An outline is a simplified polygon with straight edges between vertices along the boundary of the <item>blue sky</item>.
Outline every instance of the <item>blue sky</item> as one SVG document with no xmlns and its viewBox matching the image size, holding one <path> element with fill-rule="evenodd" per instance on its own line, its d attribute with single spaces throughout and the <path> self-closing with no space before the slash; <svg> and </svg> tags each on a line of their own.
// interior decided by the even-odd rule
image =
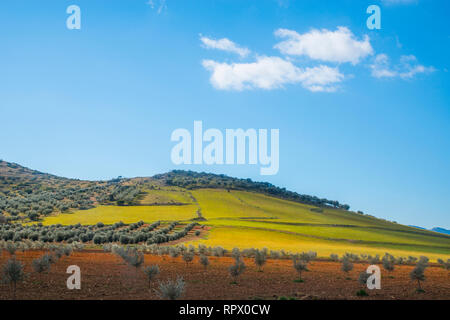
<svg viewBox="0 0 450 320">
<path fill-rule="evenodd" d="M 147 176 L 178 168 L 212 172 L 267 181 L 292 190 L 349 203 L 353 209 L 406 224 L 450 227 L 450 113 L 449 80 L 450 33 L 448 23 L 449 2 L 425 0 L 344 1 L 296 1 L 280 0 L 236 1 L 116 0 L 26 1 L 0 2 L 0 71 L 0 158 L 61 176 L 88 179 L 105 179 L 117 176 Z M 202 120 L 204 128 L 280 128 L 280 169 L 276 176 L 259 176 L 259 166 L 194 165 L 174 166 L 170 159 L 172 131 L 178 128 L 192 129 L 194 120 Z M 372 4 L 381 6 L 382 30 L 368 30 L 366 8 Z M 74 3 L 81 8 L 82 30 L 68 30 L 66 8 Z"/>
</svg>

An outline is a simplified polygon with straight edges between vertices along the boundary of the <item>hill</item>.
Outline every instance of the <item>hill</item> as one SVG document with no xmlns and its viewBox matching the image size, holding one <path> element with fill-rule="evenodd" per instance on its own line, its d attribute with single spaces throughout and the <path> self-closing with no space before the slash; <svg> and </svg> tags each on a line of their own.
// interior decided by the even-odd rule
<svg viewBox="0 0 450 320">
<path fill-rule="evenodd" d="M 402 225 L 349 210 L 348 206 L 335 201 L 297 194 L 269 184 L 219 175 L 186 171 L 174 171 L 152 177 L 126 179 L 119 178 L 108 181 L 82 181 L 63 178 L 41 173 L 2 161 L 0 165 L 0 210 L 9 222 L 27 225 L 35 220 L 46 226 L 59 225 L 49 239 L 55 239 L 58 232 L 71 233 L 70 239 L 91 241 L 98 232 L 98 239 L 112 238 L 117 229 L 117 240 L 122 235 L 127 237 L 127 243 L 138 243 L 149 237 L 140 230 L 149 230 L 147 226 L 159 220 L 162 225 L 151 232 L 165 231 L 169 237 L 194 221 L 202 227 L 183 240 L 187 244 L 204 244 L 208 246 L 220 246 L 230 249 L 234 247 L 246 248 L 254 247 L 297 252 L 312 250 L 325 257 L 332 253 L 383 254 L 387 251 L 398 256 L 412 256 L 427 255 L 433 259 L 450 257 L 450 236 Z M 130 226 L 124 231 L 119 227 L 109 227 L 121 221 Z M 74 226 L 78 224 L 94 226 L 100 223 L 107 226 L 84 228 Z M 41 230 L 21 228 L 20 235 Z M 80 230 L 73 234 L 72 228 Z M 5 229 L 4 241 L 8 233 Z M 139 225 L 131 227 L 141 220 Z"/>
<path fill-rule="evenodd" d="M 431 229 L 432 231 L 444 234 L 449 234 L 450 236 L 450 230 L 444 229 L 445 228 L 436 227 Z"/>
</svg>

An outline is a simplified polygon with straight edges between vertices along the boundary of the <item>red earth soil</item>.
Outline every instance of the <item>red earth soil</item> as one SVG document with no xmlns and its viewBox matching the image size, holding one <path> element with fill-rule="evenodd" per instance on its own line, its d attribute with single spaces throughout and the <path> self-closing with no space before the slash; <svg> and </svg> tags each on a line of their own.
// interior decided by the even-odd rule
<svg viewBox="0 0 450 320">
<path fill-rule="evenodd" d="M 188 265 L 179 258 L 162 257 L 151 255 L 145 255 L 145 265 L 159 264 L 161 272 L 156 281 L 149 287 L 142 270 L 137 270 L 125 264 L 121 258 L 113 254 L 97 251 L 74 252 L 70 257 L 63 257 L 53 265 L 49 274 L 36 274 L 31 267 L 32 260 L 46 253 L 42 251 L 17 252 L 15 257 L 25 265 L 26 279 L 17 286 L 16 299 L 160 299 L 155 290 L 158 286 L 158 280 L 174 279 L 180 275 L 186 280 L 186 289 L 182 299 L 276 299 L 283 297 L 301 299 L 450 299 L 450 272 L 438 266 L 430 266 L 425 270 L 426 281 L 422 283 L 424 293 L 416 293 L 416 283 L 410 280 L 409 274 L 414 266 L 397 266 L 391 274 L 382 269 L 381 290 L 366 290 L 370 296 L 362 298 L 356 296 L 356 292 L 364 287 L 357 282 L 359 273 L 367 268 L 368 264 L 354 263 L 354 269 L 347 275 L 342 272 L 340 262 L 314 261 L 309 264 L 309 271 L 302 274 L 303 283 L 293 282 L 299 276 L 293 268 L 291 260 L 268 260 L 261 273 L 251 259 L 244 259 L 247 268 L 239 278 L 237 284 L 233 284 L 227 268 L 234 262 L 230 257 L 210 257 L 210 265 L 206 271 L 197 258 Z M 67 290 L 66 281 L 69 276 L 66 272 L 68 265 L 78 265 L 81 270 L 81 290 Z M 0 284 L 0 299 L 11 299 L 13 294 L 9 285 Z M 10 257 L 9 253 L 3 251 L 0 260 L 2 266 Z"/>
</svg>

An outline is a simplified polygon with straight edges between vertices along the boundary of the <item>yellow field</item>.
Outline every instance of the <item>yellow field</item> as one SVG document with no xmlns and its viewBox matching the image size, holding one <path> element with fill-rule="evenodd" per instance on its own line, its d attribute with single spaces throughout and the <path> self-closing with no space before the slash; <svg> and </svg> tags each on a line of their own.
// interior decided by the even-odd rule
<svg viewBox="0 0 450 320">
<path fill-rule="evenodd" d="M 84 225 L 91 225 L 101 221 L 105 224 L 112 224 L 121 221 L 127 224 L 137 222 L 141 220 L 145 222 L 153 222 L 158 220 L 165 221 L 175 221 L 188 220 L 196 217 L 196 213 L 197 207 L 193 205 L 187 205 L 183 206 L 101 206 L 91 209 L 68 214 L 62 214 L 45 218 L 43 222 L 44 225 L 58 224 L 69 225 L 80 223 Z"/>
</svg>

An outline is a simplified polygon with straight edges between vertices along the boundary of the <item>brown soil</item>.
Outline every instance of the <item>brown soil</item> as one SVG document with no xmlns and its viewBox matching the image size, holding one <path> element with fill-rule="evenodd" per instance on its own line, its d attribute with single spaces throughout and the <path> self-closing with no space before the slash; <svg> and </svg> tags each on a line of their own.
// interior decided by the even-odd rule
<svg viewBox="0 0 450 320">
<path fill-rule="evenodd" d="M 450 272 L 434 265 L 426 269 L 426 280 L 423 284 L 424 293 L 416 293 L 416 284 L 408 278 L 413 266 L 399 266 L 390 274 L 382 270 L 381 290 L 366 290 L 370 297 L 360 298 L 355 293 L 363 287 L 357 283 L 358 274 L 366 268 L 368 264 L 356 263 L 348 276 L 341 271 L 339 262 L 316 261 L 309 264 L 310 271 L 302 273 L 303 283 L 294 282 L 298 277 L 289 260 L 269 260 L 263 268 L 263 272 L 259 272 L 252 259 L 243 259 L 248 267 L 238 280 L 238 284 L 233 284 L 227 269 L 233 262 L 232 258 L 226 257 L 220 258 L 210 257 L 210 265 L 206 271 L 200 264 L 197 257 L 188 266 L 179 258 L 162 257 L 145 254 L 145 265 L 158 264 L 162 271 L 157 280 L 174 279 L 179 275 L 185 279 L 186 283 L 185 299 L 276 299 L 280 297 L 294 297 L 298 299 L 450 299 Z M 16 252 L 17 259 L 24 263 L 27 276 L 24 282 L 17 285 L 17 299 L 159 299 L 155 291 L 158 282 L 152 283 L 150 290 L 142 271 L 133 269 L 125 264 L 121 258 L 109 253 L 86 250 L 82 252 L 75 252 L 69 257 L 63 257 L 53 266 L 50 274 L 39 275 L 32 271 L 31 264 L 32 260 L 42 255 L 43 251 Z M 68 290 L 65 284 L 69 275 L 65 272 L 69 265 L 78 265 L 81 269 L 81 290 Z M 0 299 L 11 299 L 12 293 L 8 285 L 0 284 Z M 2 266 L 11 256 L 4 250 L 0 259 Z"/>
</svg>

